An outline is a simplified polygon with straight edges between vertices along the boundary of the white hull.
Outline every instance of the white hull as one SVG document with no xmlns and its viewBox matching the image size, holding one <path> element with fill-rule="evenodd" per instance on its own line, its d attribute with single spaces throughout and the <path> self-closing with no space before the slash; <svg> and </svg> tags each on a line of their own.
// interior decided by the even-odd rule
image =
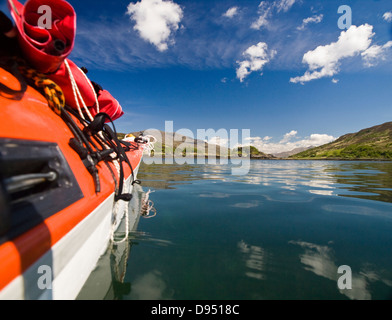
<svg viewBox="0 0 392 320">
<path fill-rule="evenodd" d="M 101 255 L 106 251 L 112 232 L 114 222 L 114 231 L 118 228 L 123 217 L 127 203 L 120 201 L 117 210 L 114 204 L 114 193 L 104 201 L 90 214 L 73 229 L 59 241 L 44 255 L 21 275 L 15 279 L 6 287 L 0 293 L 0 300 L 19 300 L 23 299 L 32 300 L 72 300 L 76 298 L 91 273 L 94 269 Z M 138 212 L 129 209 L 129 228 L 131 231 L 138 219 Z M 131 176 L 125 185 L 131 194 L 133 188 L 130 183 Z M 135 169 L 135 177 L 137 174 L 139 167 Z"/>
<path fill-rule="evenodd" d="M 125 288 L 130 291 L 130 284 L 126 283 L 125 276 L 127 269 L 127 264 L 131 251 L 132 245 L 132 241 L 121 241 L 124 237 L 126 228 L 126 222 L 124 218 L 116 233 L 115 240 L 119 241 L 116 243 L 112 242 L 107 249 L 104 255 L 101 256 L 96 267 L 90 275 L 83 287 L 77 298 L 79 300 L 114 300 L 118 298 L 119 294 L 123 294 Z M 138 224 L 140 219 L 140 215 L 142 200 L 145 194 L 140 185 L 134 185 L 133 198 L 130 204 L 129 211 L 129 219 L 135 219 L 129 222 L 129 232 L 136 232 Z M 122 286 L 121 293 L 115 291 L 116 286 Z"/>
</svg>

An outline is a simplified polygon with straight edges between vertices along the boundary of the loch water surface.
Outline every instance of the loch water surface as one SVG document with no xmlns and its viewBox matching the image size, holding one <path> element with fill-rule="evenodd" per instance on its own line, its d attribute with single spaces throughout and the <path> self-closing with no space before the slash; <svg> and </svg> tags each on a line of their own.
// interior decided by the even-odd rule
<svg viewBox="0 0 392 320">
<path fill-rule="evenodd" d="M 150 196 L 157 211 L 156 218 L 140 219 L 136 229 L 131 231 L 127 245 L 111 248 L 110 273 L 110 286 L 102 291 L 102 299 L 149 300 L 248 300 L 271 299 L 392 299 L 392 162 L 320 161 L 251 161 L 251 171 L 245 176 L 233 176 L 230 165 L 142 165 L 138 176 L 143 182 L 143 191 L 153 190 Z M 351 288 L 339 288 L 339 279 L 346 287 L 351 284 Z"/>
</svg>

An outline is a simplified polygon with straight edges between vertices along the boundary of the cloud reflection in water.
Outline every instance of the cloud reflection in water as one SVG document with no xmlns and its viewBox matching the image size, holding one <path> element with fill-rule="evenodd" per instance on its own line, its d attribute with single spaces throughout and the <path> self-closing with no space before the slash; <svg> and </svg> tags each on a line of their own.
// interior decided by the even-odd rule
<svg viewBox="0 0 392 320">
<path fill-rule="evenodd" d="M 302 247 L 306 252 L 300 255 L 300 260 L 303 265 L 305 270 L 312 272 L 318 276 L 328 279 L 337 283 L 338 280 L 341 275 L 337 271 L 339 267 L 335 262 L 333 251 L 333 249 L 327 246 L 322 246 L 302 241 L 291 241 L 288 243 Z M 341 290 L 337 287 L 340 293 L 346 295 L 349 299 L 356 300 L 368 300 L 372 299 L 369 287 L 371 282 L 380 281 L 392 288 L 392 282 L 384 279 L 375 271 L 369 270 L 368 266 L 362 269 L 359 273 L 352 272 L 352 289 Z"/>
</svg>

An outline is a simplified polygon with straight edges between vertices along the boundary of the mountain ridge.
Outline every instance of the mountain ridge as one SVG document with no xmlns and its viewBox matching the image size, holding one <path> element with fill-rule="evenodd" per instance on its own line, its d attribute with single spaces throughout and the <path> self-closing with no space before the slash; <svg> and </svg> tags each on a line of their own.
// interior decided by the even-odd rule
<svg viewBox="0 0 392 320">
<path fill-rule="evenodd" d="M 374 160 L 381 159 L 379 160 L 392 159 L 392 122 L 384 122 L 386 123 L 363 129 L 355 133 L 349 133 L 342 136 L 333 142 L 298 153 L 289 157 L 291 159 L 331 159 Z"/>
</svg>

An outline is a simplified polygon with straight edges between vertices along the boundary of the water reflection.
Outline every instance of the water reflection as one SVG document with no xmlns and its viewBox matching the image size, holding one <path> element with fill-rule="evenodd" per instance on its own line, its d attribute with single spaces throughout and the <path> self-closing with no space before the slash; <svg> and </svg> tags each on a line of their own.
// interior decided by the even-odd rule
<svg viewBox="0 0 392 320">
<path fill-rule="evenodd" d="M 310 193 L 313 194 L 319 195 L 332 196 L 334 195 L 334 192 L 331 190 L 309 190 Z"/>
<path fill-rule="evenodd" d="M 137 300 L 165 300 L 172 299 L 174 292 L 168 289 L 166 282 L 163 280 L 163 276 L 161 272 L 157 270 L 153 270 L 138 277 L 133 281 L 132 286 L 132 290 L 129 296 L 130 299 Z"/>
<path fill-rule="evenodd" d="M 389 298 L 392 291 L 391 259 L 389 249 L 391 241 L 392 163 L 368 162 L 291 161 L 253 161 L 251 170 L 248 175 L 241 177 L 231 175 L 230 166 L 210 165 L 143 165 L 139 175 L 144 187 L 155 189 L 154 199 L 160 210 L 160 215 L 151 220 L 143 220 L 142 232 L 135 232 L 130 235 L 132 245 L 139 244 L 128 266 L 129 292 L 124 294 L 124 299 L 257 299 L 261 298 L 286 299 L 313 299 L 319 297 L 323 299 L 366 299 Z M 353 271 L 352 290 L 338 290 L 338 267 L 343 264 L 351 265 Z M 341 198 L 346 196 L 388 202 L 383 203 Z"/>
<path fill-rule="evenodd" d="M 76 300 L 120 300 L 130 293 L 131 289 L 131 284 L 125 280 L 127 269 L 127 265 L 132 246 L 133 246 L 132 242 L 126 241 L 117 245 L 110 245 L 106 252 L 100 259 L 96 267 L 90 275 Z"/>
<path fill-rule="evenodd" d="M 128 234 L 130 239 L 133 244 L 138 244 L 141 242 L 155 246 L 160 247 L 165 247 L 174 245 L 173 241 L 168 240 L 155 238 L 150 234 L 145 232 L 139 231 L 135 231 Z"/>
<path fill-rule="evenodd" d="M 246 266 L 247 270 L 245 273 L 246 276 L 252 278 L 259 280 L 263 280 L 264 276 L 263 272 L 265 268 L 266 258 L 266 254 L 264 249 L 259 246 L 255 246 L 249 245 L 242 240 L 236 245 L 242 254 L 243 253 Z"/>
<path fill-rule="evenodd" d="M 339 277 L 342 275 L 337 272 L 339 267 L 335 261 L 333 249 L 329 246 L 323 246 L 311 243 L 300 241 L 290 241 L 289 244 L 297 245 L 304 249 L 305 252 L 299 256 L 301 262 L 304 266 L 304 269 L 313 273 L 319 276 L 330 280 L 337 283 Z M 353 300 L 369 300 L 372 298 L 371 293 L 369 288 L 371 283 L 377 282 L 379 281 L 392 288 L 392 281 L 385 279 L 376 271 L 367 268 L 361 269 L 359 273 L 352 271 L 352 289 L 348 289 L 342 290 L 337 287 L 337 290 L 342 294 Z"/>
<path fill-rule="evenodd" d="M 256 200 L 252 200 L 245 203 L 238 203 L 231 205 L 232 207 L 246 209 L 255 208 L 259 206 L 260 204 L 260 202 Z"/>
<path fill-rule="evenodd" d="M 239 177 L 231 175 L 231 165 L 142 165 L 140 179 L 144 181 L 146 186 L 158 189 L 172 189 L 181 184 L 187 184 L 199 180 L 207 180 L 213 183 L 218 182 L 239 183 L 279 188 L 284 190 L 306 192 L 316 195 L 352 197 L 387 202 L 392 202 L 392 162 L 318 161 L 251 161 L 251 170 L 247 175 Z M 219 194 L 218 190 L 212 190 L 211 194 L 218 198 L 223 195 Z"/>
<path fill-rule="evenodd" d="M 221 193 L 215 192 L 214 193 L 202 194 L 199 195 L 199 197 L 206 198 L 215 198 L 219 199 L 228 198 L 230 197 L 230 194 L 225 193 Z"/>
<path fill-rule="evenodd" d="M 176 185 L 188 183 L 195 180 L 200 179 L 195 168 L 198 167 L 193 165 L 161 164 L 162 165 L 155 164 L 151 165 L 147 165 L 143 163 L 140 169 L 138 174 L 138 178 L 144 182 L 142 186 L 147 186 L 154 189 L 174 189 Z"/>
<path fill-rule="evenodd" d="M 342 214 L 349 214 L 362 216 L 375 217 L 390 219 L 392 218 L 391 212 L 379 210 L 378 209 L 367 206 L 361 205 L 363 206 L 351 205 L 337 205 L 331 204 L 329 205 L 325 205 L 321 208 L 324 210 L 333 213 Z"/>
</svg>

